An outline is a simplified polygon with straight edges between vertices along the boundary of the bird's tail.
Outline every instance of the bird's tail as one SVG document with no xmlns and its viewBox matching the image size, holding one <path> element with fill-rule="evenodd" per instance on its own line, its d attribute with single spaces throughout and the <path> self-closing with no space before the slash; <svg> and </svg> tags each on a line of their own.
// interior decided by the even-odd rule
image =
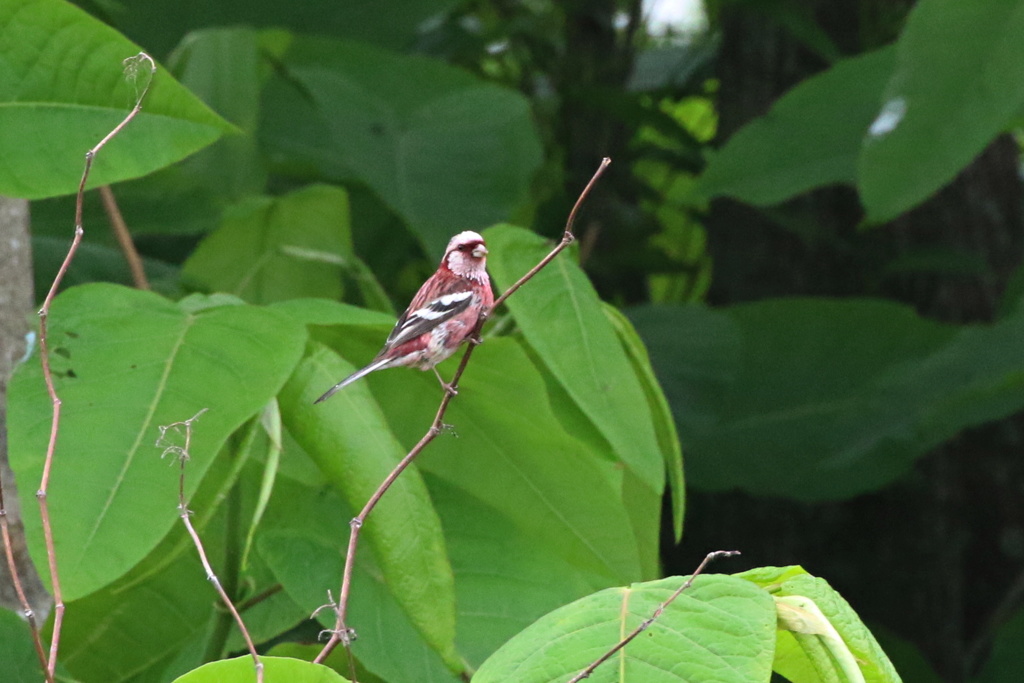
<svg viewBox="0 0 1024 683">
<path fill-rule="evenodd" d="M 376 361 L 350 375 L 335 385 L 313 402 L 316 404 L 323 402 L 348 385 L 374 371 L 386 367 L 391 359 L 384 358 Z"/>
</svg>

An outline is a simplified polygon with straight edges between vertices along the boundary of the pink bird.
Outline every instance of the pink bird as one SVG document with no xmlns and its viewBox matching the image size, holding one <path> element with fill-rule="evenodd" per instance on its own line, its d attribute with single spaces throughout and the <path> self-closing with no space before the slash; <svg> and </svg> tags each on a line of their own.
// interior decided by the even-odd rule
<svg viewBox="0 0 1024 683">
<path fill-rule="evenodd" d="M 494 297 L 486 267 L 487 248 L 481 235 L 470 230 L 453 236 L 438 269 L 421 287 L 406 310 L 399 318 L 381 350 L 370 364 L 342 380 L 314 402 L 320 403 L 351 383 L 374 371 L 399 366 L 415 367 L 422 370 L 433 369 L 443 386 L 447 386 L 437 372 L 435 366 L 452 355 L 458 347 L 474 330 L 482 313 L 493 305 Z"/>
</svg>

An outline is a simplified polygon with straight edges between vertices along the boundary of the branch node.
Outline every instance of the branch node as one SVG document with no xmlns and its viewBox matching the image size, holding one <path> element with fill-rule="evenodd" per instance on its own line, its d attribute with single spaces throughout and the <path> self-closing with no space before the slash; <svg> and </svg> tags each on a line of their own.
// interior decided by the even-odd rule
<svg viewBox="0 0 1024 683">
<path fill-rule="evenodd" d="M 330 640 L 336 637 L 339 642 L 345 647 L 349 647 L 357 638 L 357 634 L 354 629 L 347 627 L 343 627 L 340 629 L 325 629 L 319 632 L 318 640 Z"/>
</svg>

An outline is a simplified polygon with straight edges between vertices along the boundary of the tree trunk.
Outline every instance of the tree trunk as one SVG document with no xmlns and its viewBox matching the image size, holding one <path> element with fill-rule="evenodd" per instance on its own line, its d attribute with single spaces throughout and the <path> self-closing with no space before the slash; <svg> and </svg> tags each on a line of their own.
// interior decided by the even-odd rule
<svg viewBox="0 0 1024 683">
<path fill-rule="evenodd" d="M 51 606 L 51 599 L 42 584 L 29 556 L 25 541 L 22 513 L 13 474 L 8 463 L 6 415 L 8 381 L 15 366 L 23 357 L 26 350 L 27 316 L 33 304 L 33 295 L 28 201 L 0 197 L 0 303 L 0 480 L 11 536 L 16 568 L 29 602 L 40 623 L 45 620 Z M 0 605 L 23 614 L 23 608 L 16 595 L 6 559 L 0 562 Z"/>
</svg>

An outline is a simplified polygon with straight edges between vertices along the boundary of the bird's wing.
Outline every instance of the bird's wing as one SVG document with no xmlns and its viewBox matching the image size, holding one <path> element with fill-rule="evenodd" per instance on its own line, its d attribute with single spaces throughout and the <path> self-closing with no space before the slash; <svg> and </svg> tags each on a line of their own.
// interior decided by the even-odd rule
<svg viewBox="0 0 1024 683">
<path fill-rule="evenodd" d="M 465 311 L 471 304 L 474 293 L 472 288 L 460 291 L 452 292 L 440 296 L 419 308 L 407 310 L 398 321 L 389 336 L 384 347 L 384 352 L 414 339 L 432 330 L 442 323 Z"/>
</svg>

